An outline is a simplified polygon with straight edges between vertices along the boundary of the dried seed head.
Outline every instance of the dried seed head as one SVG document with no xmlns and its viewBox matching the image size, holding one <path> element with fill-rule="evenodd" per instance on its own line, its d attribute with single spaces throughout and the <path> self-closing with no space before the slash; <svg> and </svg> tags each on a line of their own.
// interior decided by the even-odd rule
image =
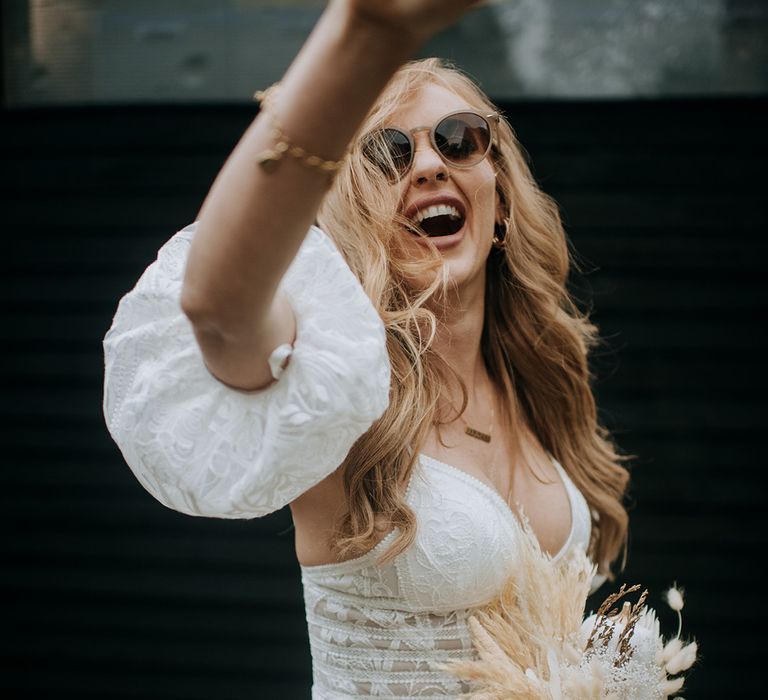
<svg viewBox="0 0 768 700">
<path fill-rule="evenodd" d="M 665 593 L 666 601 L 672 609 L 677 612 L 681 611 L 684 605 L 683 594 L 681 590 L 673 586 Z"/>
</svg>

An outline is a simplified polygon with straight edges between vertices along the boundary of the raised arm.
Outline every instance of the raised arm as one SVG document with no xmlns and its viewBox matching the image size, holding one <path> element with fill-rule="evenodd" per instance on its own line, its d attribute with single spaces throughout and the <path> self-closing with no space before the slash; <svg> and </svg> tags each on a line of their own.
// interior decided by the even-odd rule
<svg viewBox="0 0 768 700">
<path fill-rule="evenodd" d="M 200 211 L 198 231 L 189 254 L 182 295 L 182 307 L 192 324 L 208 369 L 224 383 L 243 389 L 258 389 L 273 381 L 267 360 L 274 347 L 293 340 L 296 322 L 287 301 L 277 293 L 279 283 L 298 250 L 330 184 L 330 177 L 294 158 L 282 158 L 269 173 L 257 164 L 260 155 L 275 145 L 274 125 L 276 121 L 288 139 L 308 152 L 328 160 L 340 159 L 372 104 L 395 71 L 430 35 L 455 21 L 468 8 L 479 3 L 475 0 L 332 0 L 283 80 L 275 100 L 250 125 L 219 173 Z"/>
</svg>

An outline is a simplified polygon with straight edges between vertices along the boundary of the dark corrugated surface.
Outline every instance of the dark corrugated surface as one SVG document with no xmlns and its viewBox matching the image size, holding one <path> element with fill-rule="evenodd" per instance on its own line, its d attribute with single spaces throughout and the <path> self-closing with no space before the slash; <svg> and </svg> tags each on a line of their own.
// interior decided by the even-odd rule
<svg viewBox="0 0 768 700">
<path fill-rule="evenodd" d="M 101 416 L 101 340 L 116 305 L 168 235 L 193 219 L 210 181 L 252 114 L 247 107 L 158 108 L 152 107 L 4 113 L 1 136 L 4 164 L 0 177 L 4 233 L 1 424 L 5 457 L 0 490 L 3 546 L 0 691 L 9 698 L 235 699 L 271 697 L 308 698 L 310 669 L 298 571 L 294 559 L 287 512 L 252 522 L 198 520 L 166 511 L 141 490 L 106 433 Z M 635 454 L 631 548 L 625 580 L 647 584 L 670 632 L 675 624 L 658 597 L 673 579 L 687 585 L 686 628 L 701 639 L 704 663 L 691 677 L 688 698 L 718 698 L 761 690 L 757 665 L 767 648 L 760 631 L 766 620 L 751 573 L 766 549 L 764 417 L 768 253 L 764 166 L 768 153 L 767 100 L 594 103 L 525 103 L 509 105 L 507 112 L 534 161 L 536 176 L 558 200 L 585 274 L 573 278 L 578 296 L 591 305 L 608 343 L 595 356 L 601 412 L 625 449 Z"/>
</svg>

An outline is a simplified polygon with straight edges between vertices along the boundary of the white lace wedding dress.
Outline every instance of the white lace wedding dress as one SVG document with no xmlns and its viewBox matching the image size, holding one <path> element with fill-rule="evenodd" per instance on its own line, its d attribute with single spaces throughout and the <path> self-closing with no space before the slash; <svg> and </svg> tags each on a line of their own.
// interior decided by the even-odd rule
<svg viewBox="0 0 768 700">
<path fill-rule="evenodd" d="M 206 370 L 190 326 L 179 305 L 181 283 L 188 249 L 195 229 L 194 224 L 170 239 L 133 289 L 123 299 L 104 342 L 106 363 L 104 410 L 109 430 L 141 484 L 164 505 L 188 514 L 227 518 L 257 517 L 279 509 L 336 469 L 354 442 L 387 407 L 390 374 L 382 323 L 358 282 L 332 243 L 319 229 L 312 228 L 283 282 L 298 321 L 295 347 L 282 346 L 273 353 L 271 365 L 279 380 L 262 392 L 244 393 L 225 387 Z M 522 534 L 519 522 L 502 497 L 492 487 L 455 467 L 421 454 L 407 490 L 407 500 L 418 516 L 417 538 L 411 548 L 382 567 L 375 560 L 396 535 L 393 531 L 371 552 L 345 563 L 301 567 L 313 663 L 313 700 L 350 700 L 360 698 L 456 698 L 470 689 L 441 668 L 442 663 L 474 656 L 466 621 L 473 608 L 490 600 L 515 569 L 516 543 Z M 590 517 L 586 502 L 559 464 L 555 463 L 568 493 L 571 510 L 571 534 L 556 559 L 589 543 Z M 289 354 L 290 359 L 284 372 L 279 367 Z"/>
</svg>

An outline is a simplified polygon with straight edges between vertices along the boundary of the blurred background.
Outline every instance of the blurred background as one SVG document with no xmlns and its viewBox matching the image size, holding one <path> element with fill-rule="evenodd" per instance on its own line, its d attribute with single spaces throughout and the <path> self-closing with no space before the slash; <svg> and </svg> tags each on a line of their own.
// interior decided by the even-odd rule
<svg viewBox="0 0 768 700">
<path fill-rule="evenodd" d="M 325 4 L 298 0 L 3 0 L 2 5 L 2 117 L 3 305 L 2 344 L 2 539 L 0 692 L 5 699 L 106 698 L 149 700 L 309 699 L 311 669 L 299 578 L 288 511 L 247 523 L 197 519 L 167 511 L 140 488 L 107 433 L 101 416 L 102 340 L 117 304 L 171 234 L 194 219 L 211 180 L 255 112 L 250 95 L 280 78 Z M 634 454 L 628 567 L 590 602 L 594 605 L 622 581 L 646 586 L 668 634 L 677 623 L 660 596 L 674 580 L 685 587 L 684 633 L 699 638 L 702 658 L 683 694 L 690 700 L 761 694 L 767 616 L 756 572 L 766 549 L 765 403 L 768 300 L 765 161 L 768 153 L 768 4 L 762 0 L 523 0 L 488 3 L 425 47 L 421 55 L 444 55 L 471 73 L 503 108 L 529 153 L 537 180 L 558 202 L 580 266 L 571 288 L 601 328 L 605 341 L 593 359 L 601 415 L 625 451 Z"/>
</svg>

